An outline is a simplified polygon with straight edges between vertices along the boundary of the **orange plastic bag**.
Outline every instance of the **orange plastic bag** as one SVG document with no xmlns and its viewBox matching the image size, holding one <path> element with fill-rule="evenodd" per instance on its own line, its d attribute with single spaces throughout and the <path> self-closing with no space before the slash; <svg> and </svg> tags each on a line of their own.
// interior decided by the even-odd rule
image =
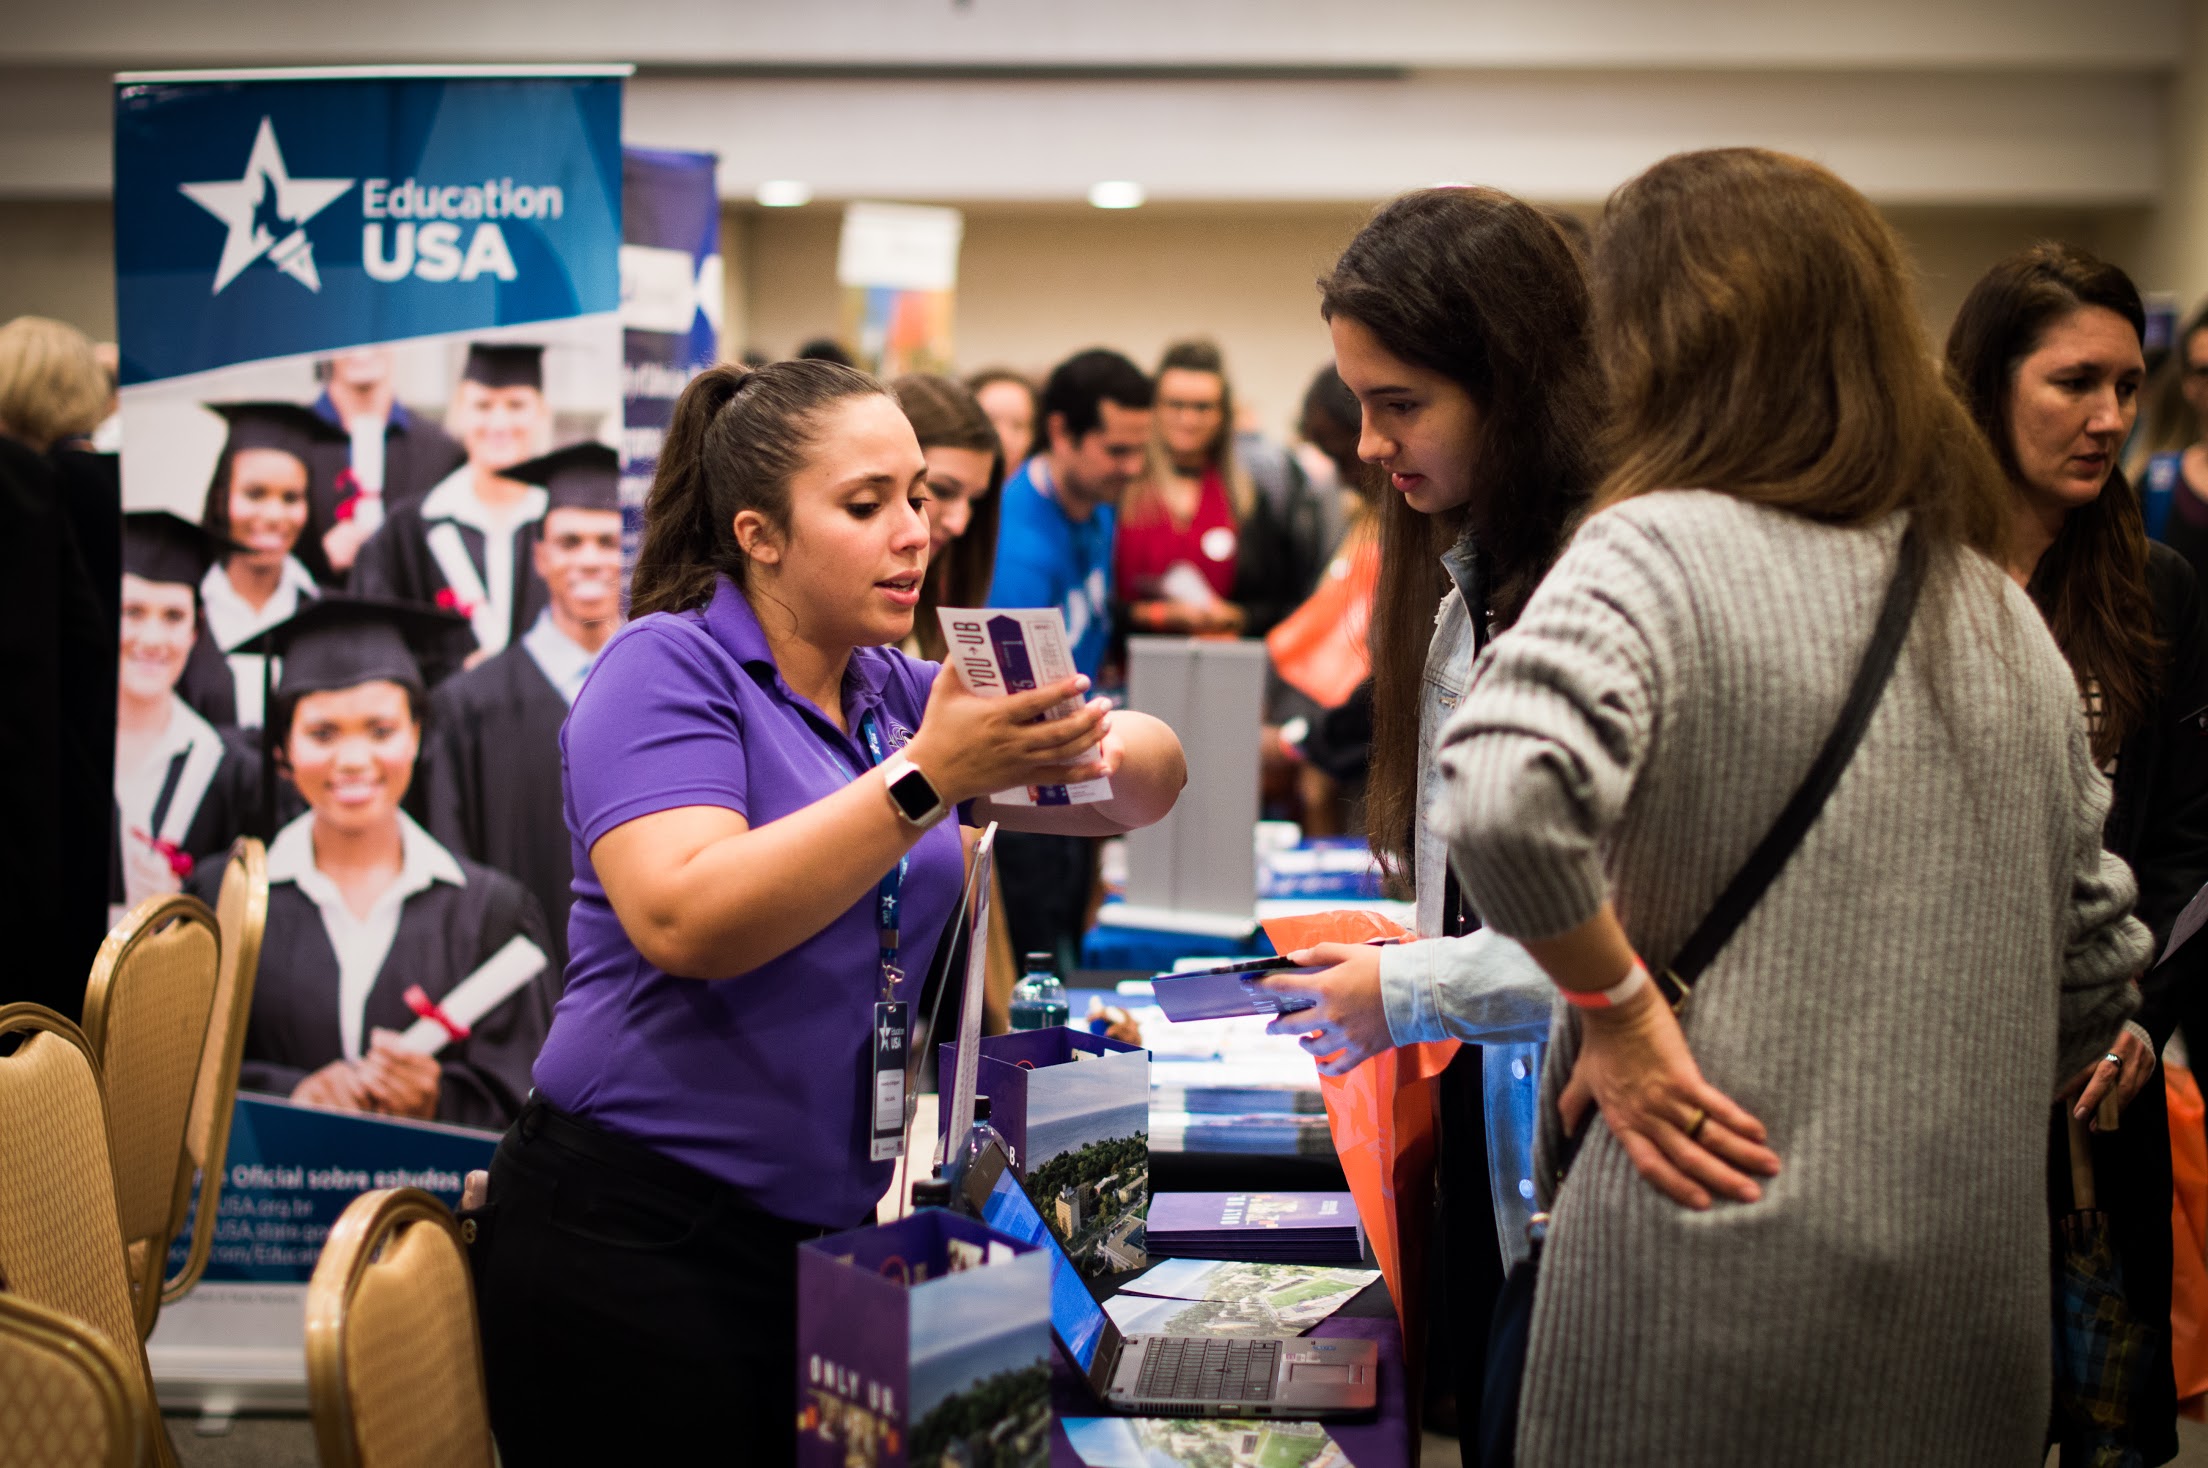
<svg viewBox="0 0 2208 1468">
<path fill-rule="evenodd" d="M 1423 1343 L 1422 1311 L 1437 1162 L 1436 1082 L 1460 1046 L 1454 1040 L 1424 1043 L 1382 1052 L 1343 1077 L 1319 1077 L 1333 1143 L 1366 1233 L 1396 1305 L 1407 1353 L 1415 1360 Z M 1399 925 L 1368 910 L 1349 909 L 1266 921 L 1263 929 L 1277 952 L 1288 953 L 1322 942 L 1357 942 L 1409 935 Z"/>
<path fill-rule="evenodd" d="M 1282 680 L 1329 710 L 1343 704 L 1371 672 L 1367 633 L 1378 577 L 1379 557 L 1377 541 L 1363 534 L 1344 549 L 1347 564 L 1343 574 L 1328 576 L 1305 602 L 1268 632 L 1265 642 L 1273 667 Z"/>
<path fill-rule="evenodd" d="M 2182 1403 L 2208 1392 L 2208 1110 L 2194 1076 L 2186 1067 L 2164 1064 L 2172 1160 L 2173 1275 L 2171 1297 L 2171 1356 L 2177 1396 Z M 2201 1417 L 2198 1402 L 2189 1402 L 2189 1416 Z"/>
</svg>

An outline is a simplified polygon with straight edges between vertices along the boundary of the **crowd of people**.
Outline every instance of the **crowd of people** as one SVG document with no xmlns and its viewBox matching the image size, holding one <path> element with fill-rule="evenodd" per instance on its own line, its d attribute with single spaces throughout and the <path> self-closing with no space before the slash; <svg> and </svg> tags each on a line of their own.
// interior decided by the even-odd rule
<svg viewBox="0 0 2208 1468">
<path fill-rule="evenodd" d="M 314 403 L 216 403 L 228 433 L 198 518 L 121 508 L 113 459 L 91 450 L 113 379 L 78 333 L 28 317 L 0 329 L 0 533 L 34 608 L 19 679 L 44 714 L 7 721 L 53 849 L 10 853 L 14 900 L 46 904 L 32 963 L 82 977 L 88 870 L 114 906 L 213 883 L 234 836 L 267 838 L 272 895 L 243 1083 L 303 1103 L 504 1128 L 477 1262 L 493 1415 L 509 1461 L 554 1461 L 579 1441 L 706 1429 L 734 1408 L 787 1418 L 795 1243 L 861 1219 L 888 1181 L 853 1076 L 935 947 L 964 866 L 954 821 L 1001 820 L 998 868 L 1012 947 L 1074 961 L 1098 897 L 1097 839 L 1160 818 L 1186 778 L 1174 731 L 1108 704 L 1129 635 L 1274 638 L 1263 737 L 1266 801 L 1318 830 L 1359 829 L 1417 910 L 1415 942 L 1315 948 L 1273 986 L 1311 1006 L 1276 1020 L 1331 1074 L 1418 1040 L 1466 1041 L 1441 1081 L 1441 1356 L 1472 1463 L 1861 1461 L 2159 1463 L 2175 1455 L 2170 1122 L 2159 1065 L 2175 1033 L 2208 1047 L 2202 945 L 2172 942 L 2208 871 L 2208 307 L 2150 364 L 2140 292 L 2115 265 L 2055 242 L 1992 263 L 1934 352 L 1893 230 L 1857 192 L 1814 163 L 1735 148 L 1668 158 L 1618 191 L 1594 230 L 1484 187 L 1425 189 L 1380 208 L 1317 284 L 1333 351 L 1280 440 L 1243 418 L 1219 346 L 1192 336 L 1145 368 L 1113 349 L 1080 350 L 1043 375 L 867 377 L 822 344 L 787 362 L 709 368 L 676 407 L 624 610 L 617 457 L 596 443 L 553 446 L 539 350 L 480 343 L 439 415 L 395 400 L 387 352 L 333 356 Z M 945 673 L 937 607 L 1058 608 L 1080 678 L 1009 700 L 976 700 Z M 434 1059 L 395 1034 L 515 939 L 544 954 L 538 972 Z M 1118 794 L 1102 808 L 991 808 L 988 791 L 1108 771 Z M 1315 671 L 1299 615 L 1353 649 Z M 2111 1266 L 2081 1285 L 2079 1217 Z M 580 1371 L 608 1386 L 597 1406 L 563 1392 Z"/>
</svg>

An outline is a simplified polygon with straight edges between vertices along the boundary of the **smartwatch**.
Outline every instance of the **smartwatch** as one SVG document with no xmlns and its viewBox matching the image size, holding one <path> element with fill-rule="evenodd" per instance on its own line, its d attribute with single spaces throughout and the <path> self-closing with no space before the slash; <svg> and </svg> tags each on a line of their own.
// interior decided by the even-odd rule
<svg viewBox="0 0 2208 1468">
<path fill-rule="evenodd" d="M 925 830 L 947 815 L 947 808 L 935 788 L 920 769 L 901 752 L 883 763 L 880 767 L 893 807 L 905 822 Z"/>
</svg>

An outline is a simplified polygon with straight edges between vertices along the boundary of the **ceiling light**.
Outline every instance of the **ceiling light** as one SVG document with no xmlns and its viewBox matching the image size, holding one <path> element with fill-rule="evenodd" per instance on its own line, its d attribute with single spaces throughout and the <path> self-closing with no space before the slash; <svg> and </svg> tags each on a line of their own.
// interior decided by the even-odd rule
<svg viewBox="0 0 2208 1468">
<path fill-rule="evenodd" d="M 804 206 L 812 200 L 812 189 L 806 182 L 795 180 L 767 180 L 759 184 L 754 195 L 756 203 L 764 207 L 787 208 Z"/>
<path fill-rule="evenodd" d="M 1146 195 L 1140 184 L 1131 181 L 1120 180 L 1099 182 L 1093 185 L 1088 192 L 1088 202 L 1094 207 L 1102 209 L 1126 209 L 1139 207 L 1145 203 Z"/>
</svg>

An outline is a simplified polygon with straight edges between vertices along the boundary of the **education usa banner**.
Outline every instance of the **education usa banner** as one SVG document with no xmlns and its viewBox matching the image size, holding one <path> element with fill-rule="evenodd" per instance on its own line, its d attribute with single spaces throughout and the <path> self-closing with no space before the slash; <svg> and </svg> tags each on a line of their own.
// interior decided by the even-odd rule
<svg viewBox="0 0 2208 1468">
<path fill-rule="evenodd" d="M 115 218 L 125 508 L 164 508 L 198 522 L 229 425 L 214 405 L 284 401 L 318 412 L 352 451 L 310 493 L 310 520 L 294 554 L 321 581 L 341 580 L 358 543 L 388 509 L 435 486 L 418 482 L 443 465 L 398 443 L 416 424 L 456 443 L 471 459 L 504 452 L 495 413 L 467 413 L 460 382 L 472 345 L 534 347 L 545 410 L 522 426 L 532 455 L 589 439 L 620 445 L 622 170 L 620 136 L 623 66 L 551 68 L 410 68 L 125 74 L 116 80 Z"/>
<path fill-rule="evenodd" d="M 138 566 L 126 545 L 126 586 L 193 581 L 190 603 L 215 647 L 209 671 L 125 627 L 120 678 L 128 702 L 178 707 L 167 728 L 212 729 L 208 777 L 159 742 L 145 772 L 118 772 L 117 899 L 127 904 L 189 878 L 190 857 L 216 857 L 243 826 L 223 775 L 264 714 L 246 635 L 314 595 L 344 589 L 395 535 L 414 535 L 441 582 L 366 589 L 463 612 L 485 656 L 528 630 L 527 550 L 565 450 L 599 443 L 608 462 L 623 442 L 621 67 L 336 69 L 122 75 L 116 82 L 115 220 L 125 509 L 165 511 L 233 538 L 229 549 L 157 523 L 173 553 Z M 488 1159 L 498 1120 L 477 1107 L 471 1129 L 298 1104 L 278 1095 L 241 1095 L 211 1267 L 200 1289 L 167 1309 L 149 1348 L 164 1403 L 296 1407 L 303 1399 L 302 1290 L 331 1222 L 357 1192 L 404 1181 L 455 1199 L 461 1175 Z M 277 934 L 273 921 L 258 973 L 253 1024 L 306 1045 L 348 1000 L 322 934 Z M 496 1070 L 497 1092 L 526 1090 L 526 1056 L 484 1051 L 468 1063 Z M 334 1050 L 272 1057 L 296 1075 L 346 1059 Z M 400 979 L 443 993 L 459 975 L 423 971 Z M 273 589 L 244 573 L 281 555 Z M 321 820 L 318 796 L 301 785 L 298 803 Z M 480 526 L 513 528 L 495 543 Z"/>
</svg>

